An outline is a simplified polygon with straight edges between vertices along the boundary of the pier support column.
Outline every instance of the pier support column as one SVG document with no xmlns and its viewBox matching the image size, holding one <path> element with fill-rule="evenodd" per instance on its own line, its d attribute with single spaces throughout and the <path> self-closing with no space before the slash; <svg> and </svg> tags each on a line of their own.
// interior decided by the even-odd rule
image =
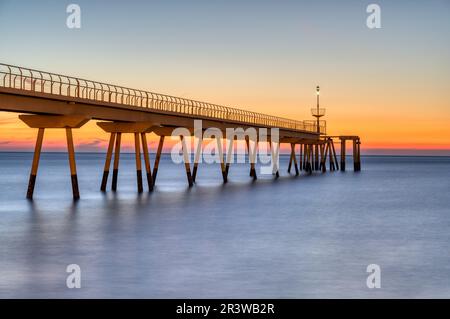
<svg viewBox="0 0 450 319">
<path fill-rule="evenodd" d="M 329 154 L 330 171 L 335 171 L 336 169 L 335 161 L 333 157 L 332 148 L 332 142 L 330 139 L 327 141 L 327 145 L 329 153 L 328 156 Z"/>
<path fill-rule="evenodd" d="M 317 170 L 316 165 L 316 160 L 315 162 L 316 156 L 316 144 L 312 144 L 311 147 L 311 163 L 312 171 L 316 171 Z"/>
<path fill-rule="evenodd" d="M 303 144 L 299 144 L 299 170 L 302 171 L 303 169 L 303 159 L 302 161 L 303 155 Z"/>
<path fill-rule="evenodd" d="M 68 149 L 69 164 L 70 168 L 71 176 L 72 189 L 73 193 L 73 198 L 76 200 L 80 198 L 78 184 L 76 166 L 75 159 L 75 155 L 73 142 L 72 129 L 70 128 L 66 128 L 67 145 Z"/>
<path fill-rule="evenodd" d="M 141 133 L 141 139 L 143 151 L 144 158 L 144 162 L 146 170 L 147 181 L 149 192 L 153 191 L 153 179 L 151 171 L 150 157 L 148 147 L 146 136 L 146 133 Z"/>
<path fill-rule="evenodd" d="M 180 135 L 180 140 L 182 144 L 183 157 L 185 166 L 186 173 L 188 181 L 189 187 L 191 187 L 193 186 L 193 182 L 191 173 L 190 164 L 190 158 L 187 147 L 185 139 L 183 135 Z"/>
<path fill-rule="evenodd" d="M 308 144 L 304 144 L 304 149 L 303 166 L 305 171 L 309 172 L 308 162 L 309 160 L 309 146 Z"/>
<path fill-rule="evenodd" d="M 111 133 L 105 162 L 104 171 L 102 179 L 101 187 L 101 191 L 106 191 L 107 182 L 109 173 L 110 166 L 115 139 L 116 133 Z"/>
<path fill-rule="evenodd" d="M 354 139 L 353 142 L 353 152 L 354 166 L 354 171 L 360 171 L 360 140 L 358 139 Z"/>
<path fill-rule="evenodd" d="M 122 134 L 134 134 L 134 142 L 136 166 L 137 188 L 139 193 L 143 192 L 142 168 L 141 153 L 140 149 L 142 140 L 142 147 L 147 173 L 147 181 L 149 185 L 149 190 L 151 190 L 153 185 L 152 176 L 151 177 L 148 147 L 145 133 L 155 124 L 147 121 L 129 122 L 103 122 L 97 122 L 97 125 L 106 132 L 111 134 L 111 136 L 116 135 L 114 155 L 114 162 L 112 186 L 113 191 L 117 191 L 118 172 L 120 155 L 121 141 Z M 108 149 L 105 165 L 105 173 L 109 169 L 111 158 L 111 154 L 114 141 L 110 139 L 110 145 Z M 106 190 L 106 179 L 102 184 L 102 190 Z M 103 175 L 107 178 L 107 173 Z"/>
<path fill-rule="evenodd" d="M 299 169 L 297 163 L 297 159 L 295 153 L 295 143 L 290 143 L 291 147 L 291 153 L 289 165 L 288 169 L 288 173 L 290 173 L 291 169 L 292 163 L 294 163 L 294 165 L 296 176 L 300 175 L 299 174 Z"/>
<path fill-rule="evenodd" d="M 163 135 L 161 135 L 159 139 L 159 142 L 156 155 L 155 158 L 155 162 L 153 167 L 153 171 L 152 175 L 153 179 L 153 185 L 152 190 L 155 184 L 158 171 L 159 164 L 164 142 L 165 136 Z"/>
<path fill-rule="evenodd" d="M 358 156 L 358 171 L 362 170 L 361 169 L 361 154 L 360 150 L 361 142 L 359 138 L 358 140 L 357 146 Z"/>
<path fill-rule="evenodd" d="M 75 159 L 75 155 L 72 132 L 72 128 L 79 128 L 89 121 L 89 119 L 81 115 L 19 115 L 19 119 L 23 121 L 29 128 L 38 128 L 38 134 L 35 149 L 27 192 L 27 198 L 32 200 L 34 191 L 40 156 L 43 141 L 44 131 L 46 129 L 65 129 L 67 144 L 72 186 L 73 197 L 75 201 L 80 197 L 79 192 L 76 168 Z"/>
<path fill-rule="evenodd" d="M 279 153 L 280 143 L 273 143 L 271 140 L 269 143 L 271 152 L 271 156 L 273 168 L 273 174 L 274 174 L 276 179 L 280 178 L 279 177 L 279 165 L 278 161 L 279 157 Z"/>
<path fill-rule="evenodd" d="M 306 144 L 305 147 L 305 158 L 306 162 L 305 165 L 305 169 L 311 176 L 313 168 L 312 162 L 313 156 L 313 149 L 312 144 Z"/>
<path fill-rule="evenodd" d="M 292 156 L 292 151 L 291 149 L 290 155 L 287 171 L 289 173 L 291 172 L 292 164 L 293 161 Z"/>
<path fill-rule="evenodd" d="M 341 171 L 345 171 L 346 167 L 346 141 L 345 139 L 341 139 Z"/>
<path fill-rule="evenodd" d="M 44 134 L 44 128 L 39 128 L 35 147 L 31 171 L 29 180 L 27 192 L 27 196 L 25 196 L 29 199 L 32 199 L 33 197 L 34 190 L 37 173 L 39 164 L 40 155 L 42 147 L 43 140 Z"/>
<path fill-rule="evenodd" d="M 327 143 L 320 145 L 321 157 L 320 168 L 322 172 L 326 172 L 326 161 L 327 155 L 329 148 L 329 144 Z"/>
<path fill-rule="evenodd" d="M 223 146 L 220 136 L 217 135 L 215 138 L 216 138 L 217 146 L 217 150 L 221 166 L 221 170 L 224 184 L 225 183 L 227 183 L 227 179 L 226 168 L 224 161 Z"/>
<path fill-rule="evenodd" d="M 196 179 L 197 171 L 202 149 L 202 139 L 201 137 L 196 139 L 198 139 L 198 141 L 195 148 L 194 163 L 192 175 L 193 182 L 195 183 Z"/>
<path fill-rule="evenodd" d="M 257 176 L 255 168 L 256 159 L 258 143 L 257 141 L 252 142 L 254 143 L 253 148 L 250 144 L 249 138 L 246 138 L 246 141 L 248 156 L 250 164 L 250 177 L 252 177 L 254 181 L 255 180 L 257 179 Z"/>
<path fill-rule="evenodd" d="M 303 156 L 302 160 L 303 164 L 302 165 L 304 170 L 307 171 L 307 144 L 303 144 Z"/>
<path fill-rule="evenodd" d="M 319 169 L 319 145 L 317 144 L 315 144 L 315 149 L 314 166 L 315 170 L 318 171 Z"/>
<path fill-rule="evenodd" d="M 339 166 L 338 162 L 335 148 L 333 139 L 331 137 L 329 141 L 331 146 L 331 150 L 329 150 L 333 152 L 334 163 L 335 165 L 335 170 L 339 170 Z"/>
<path fill-rule="evenodd" d="M 247 138 L 245 138 L 247 151 L 249 162 L 251 166 L 251 156 L 249 143 L 249 139 Z M 249 176 L 252 177 L 252 170 L 250 167 Z"/>
<path fill-rule="evenodd" d="M 229 169 L 231 162 L 234 161 L 234 155 L 233 153 L 235 137 L 231 138 L 233 139 L 227 139 L 228 143 L 228 146 L 226 150 L 227 151 L 226 158 L 225 173 L 226 179 L 228 182 L 228 177 Z"/>
<path fill-rule="evenodd" d="M 122 133 L 117 133 L 115 147 L 114 153 L 113 176 L 112 183 L 111 187 L 112 191 L 116 191 L 117 189 L 118 173 L 120 157 L 121 139 L 121 137 Z"/>
<path fill-rule="evenodd" d="M 258 141 L 255 141 L 253 147 L 250 145 L 251 155 L 251 160 L 250 164 L 251 168 L 250 170 L 250 174 L 254 181 L 257 180 L 257 175 L 255 167 L 256 163 L 257 154 L 258 150 Z"/>
<path fill-rule="evenodd" d="M 137 182 L 137 188 L 139 193 L 142 193 L 143 191 L 142 171 L 141 157 L 140 148 L 140 140 L 139 133 L 134 133 L 135 147 L 136 170 Z"/>
</svg>

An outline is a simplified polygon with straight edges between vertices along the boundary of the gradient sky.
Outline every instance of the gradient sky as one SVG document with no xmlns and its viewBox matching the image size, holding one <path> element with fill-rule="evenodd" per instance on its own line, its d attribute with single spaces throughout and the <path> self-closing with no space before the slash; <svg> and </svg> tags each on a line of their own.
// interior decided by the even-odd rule
<svg viewBox="0 0 450 319">
<path fill-rule="evenodd" d="M 322 89 L 321 101 L 327 112 L 328 133 L 333 135 L 352 134 L 362 136 L 364 154 L 429 154 L 450 155 L 450 0 L 414 1 L 360 1 L 247 1 L 243 0 L 115 1 L 36 1 L 0 0 L 0 57 L 1 62 L 217 103 L 297 119 L 311 119 L 310 108 L 315 105 L 314 89 L 318 83 Z M 32 150 L 36 132 L 28 128 L 17 119 L 17 114 L 0 112 L 0 150 Z M 92 122 L 73 133 L 78 150 L 101 150 L 106 144 L 107 136 Z M 66 28 L 66 6 L 71 3 L 80 4 L 82 13 L 82 28 L 78 30 Z M 366 6 L 374 2 L 381 6 L 382 29 L 370 30 L 366 25 Z M 44 150 L 65 150 L 63 130 L 54 130 L 46 135 Z"/>
</svg>

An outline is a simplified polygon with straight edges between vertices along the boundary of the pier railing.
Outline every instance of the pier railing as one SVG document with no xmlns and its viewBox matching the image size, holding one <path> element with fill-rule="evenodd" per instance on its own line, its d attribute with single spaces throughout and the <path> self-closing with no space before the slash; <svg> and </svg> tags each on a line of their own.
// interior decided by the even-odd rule
<svg viewBox="0 0 450 319">
<path fill-rule="evenodd" d="M 34 92 L 85 99 L 91 101 L 112 103 L 184 115 L 197 116 L 203 118 L 225 121 L 232 121 L 254 126 L 273 127 L 298 131 L 317 132 L 317 124 L 309 121 L 300 121 L 229 107 L 152 92 L 73 77 L 26 68 L 0 63 L 0 86 Z M 319 127 L 322 134 L 326 134 L 326 126 L 324 121 Z"/>
</svg>

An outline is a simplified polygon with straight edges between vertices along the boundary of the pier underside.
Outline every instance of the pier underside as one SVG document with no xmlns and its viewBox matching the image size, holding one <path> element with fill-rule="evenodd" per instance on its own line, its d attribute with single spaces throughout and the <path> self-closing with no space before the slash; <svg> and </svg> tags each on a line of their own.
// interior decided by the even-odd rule
<svg viewBox="0 0 450 319">
<path fill-rule="evenodd" d="M 217 141 L 223 183 L 227 183 L 233 155 L 234 142 L 238 140 L 245 141 L 250 167 L 249 176 L 254 180 L 258 179 L 255 166 L 259 143 L 267 143 L 273 165 L 272 170 L 275 179 L 279 177 L 278 157 L 281 143 L 290 145 L 290 157 L 287 171 L 290 173 L 293 166 L 297 177 L 302 170 L 311 175 L 313 171 L 327 172 L 327 163 L 330 171 L 340 170 L 333 139 L 338 137 L 341 142 L 341 170 L 345 172 L 345 144 L 347 140 L 353 140 L 353 148 L 354 170 L 359 171 L 361 167 L 360 162 L 360 139 L 356 136 L 349 136 L 310 138 L 282 137 L 273 142 L 270 135 L 262 138 L 258 135 L 253 139 L 246 135 L 237 135 L 225 138 L 226 144 L 226 155 L 223 151 L 222 130 L 217 130 L 217 136 L 211 137 Z M 160 160 L 166 136 L 172 136 L 174 128 L 155 125 L 154 121 L 124 122 L 101 121 L 96 123 L 105 133 L 109 134 L 109 142 L 105 162 L 103 175 L 100 187 L 100 191 L 106 191 L 111 163 L 113 160 L 113 172 L 111 190 L 117 191 L 121 142 L 123 134 L 133 134 L 134 138 L 136 166 L 137 192 L 143 192 L 142 161 L 143 155 L 148 191 L 153 191 L 155 184 Z M 44 133 L 45 129 L 64 129 L 66 134 L 73 194 L 74 199 L 80 198 L 76 169 L 75 152 L 73 143 L 72 130 L 80 128 L 91 119 L 78 115 L 19 115 L 20 119 L 31 128 L 38 129 L 37 137 L 27 193 L 27 198 L 32 199 L 35 185 Z M 188 135 L 179 135 L 186 175 L 189 187 L 195 184 L 200 156 L 203 128 L 200 133 L 192 127 L 187 128 Z M 152 165 L 147 139 L 148 133 L 153 133 L 160 137 L 154 161 Z M 199 136 L 194 154 L 193 166 L 191 169 L 191 156 L 185 138 Z"/>
</svg>

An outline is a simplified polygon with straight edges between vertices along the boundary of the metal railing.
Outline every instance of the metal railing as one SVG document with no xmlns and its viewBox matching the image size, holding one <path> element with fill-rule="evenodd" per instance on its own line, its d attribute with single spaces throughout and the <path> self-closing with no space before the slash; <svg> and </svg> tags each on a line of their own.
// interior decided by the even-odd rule
<svg viewBox="0 0 450 319">
<path fill-rule="evenodd" d="M 26 68 L 0 63 L 0 86 L 34 92 L 83 99 L 91 101 L 112 103 L 184 115 L 206 119 L 237 122 L 248 125 L 267 127 L 275 127 L 298 131 L 317 132 L 316 124 L 308 121 L 299 121 L 214 104 L 136 89 L 73 77 Z"/>
<path fill-rule="evenodd" d="M 324 120 L 319 120 L 319 125 L 320 131 L 319 131 L 321 135 L 325 135 L 326 133 L 326 121 Z M 314 126 L 315 129 L 316 127 L 316 131 L 314 132 L 317 132 L 317 120 L 304 120 L 306 121 L 302 121 L 306 124 L 310 126 Z"/>
</svg>

